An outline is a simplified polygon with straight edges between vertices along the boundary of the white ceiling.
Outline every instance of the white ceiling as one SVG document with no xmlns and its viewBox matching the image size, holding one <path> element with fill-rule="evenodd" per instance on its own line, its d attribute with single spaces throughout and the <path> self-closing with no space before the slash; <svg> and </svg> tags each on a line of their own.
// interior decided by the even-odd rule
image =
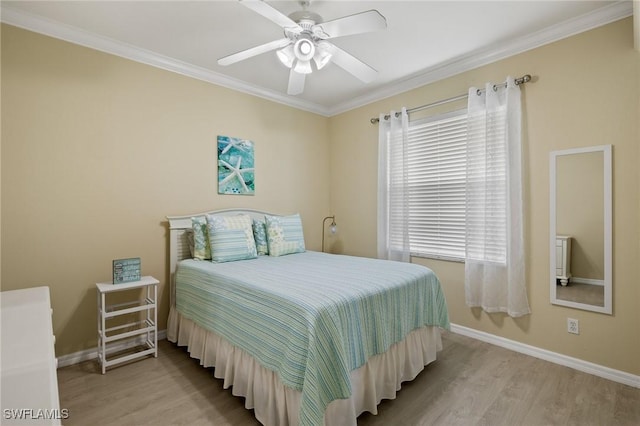
<svg viewBox="0 0 640 426">
<path fill-rule="evenodd" d="M 315 0 L 308 9 L 321 15 L 325 21 L 376 8 L 387 20 L 388 30 L 333 39 L 333 43 L 379 71 L 377 79 L 366 85 L 334 64 L 307 76 L 304 93 L 297 96 L 287 96 L 288 71 L 272 51 L 226 67 L 217 65 L 218 58 L 283 37 L 282 28 L 233 0 L 217 1 L 1 1 L 3 22 L 177 72 L 328 116 L 557 40 L 632 15 L 631 1 L 339 1 Z M 286 14 L 302 9 L 297 1 L 267 1 L 270 5 Z"/>
</svg>

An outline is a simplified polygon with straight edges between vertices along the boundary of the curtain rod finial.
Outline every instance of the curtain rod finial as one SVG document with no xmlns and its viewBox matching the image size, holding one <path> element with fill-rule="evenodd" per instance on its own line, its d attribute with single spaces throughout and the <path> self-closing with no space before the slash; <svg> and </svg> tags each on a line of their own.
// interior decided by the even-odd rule
<svg viewBox="0 0 640 426">
<path fill-rule="evenodd" d="M 526 74 L 521 77 L 517 79 L 516 80 L 516 84 L 518 85 L 526 83 L 530 81 L 531 81 L 531 75 L 527 74 Z"/>
</svg>

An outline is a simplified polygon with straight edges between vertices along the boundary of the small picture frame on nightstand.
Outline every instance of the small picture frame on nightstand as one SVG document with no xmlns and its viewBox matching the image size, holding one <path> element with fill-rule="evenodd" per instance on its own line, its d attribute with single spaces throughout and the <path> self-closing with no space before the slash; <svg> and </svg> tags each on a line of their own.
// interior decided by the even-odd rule
<svg viewBox="0 0 640 426">
<path fill-rule="evenodd" d="M 113 260 L 113 284 L 118 284 L 139 281 L 141 277 L 141 262 L 140 258 L 127 258 L 125 259 L 117 259 Z"/>
</svg>

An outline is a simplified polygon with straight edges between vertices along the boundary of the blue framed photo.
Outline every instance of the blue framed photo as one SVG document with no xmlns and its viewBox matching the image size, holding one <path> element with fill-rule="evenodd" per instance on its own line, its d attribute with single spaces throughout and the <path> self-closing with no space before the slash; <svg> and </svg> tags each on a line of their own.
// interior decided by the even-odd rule
<svg viewBox="0 0 640 426">
<path fill-rule="evenodd" d="M 218 165 L 218 194 L 254 195 L 255 191 L 254 147 L 253 141 L 233 137 L 223 136 L 218 136 L 217 141 Z"/>
<path fill-rule="evenodd" d="M 140 258 L 128 258 L 126 259 L 117 259 L 113 260 L 113 284 L 119 284 L 141 280 L 141 262 Z"/>
</svg>

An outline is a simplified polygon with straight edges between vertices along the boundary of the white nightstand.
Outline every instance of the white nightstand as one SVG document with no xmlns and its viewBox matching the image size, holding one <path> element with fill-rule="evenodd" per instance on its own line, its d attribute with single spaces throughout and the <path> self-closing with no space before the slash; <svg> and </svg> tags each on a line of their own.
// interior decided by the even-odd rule
<svg viewBox="0 0 640 426">
<path fill-rule="evenodd" d="M 157 290 L 158 280 L 150 276 L 144 276 L 138 281 L 120 284 L 104 283 L 96 283 L 98 308 L 98 359 L 101 365 L 102 374 L 105 374 L 107 367 L 150 355 L 157 357 Z M 146 289 L 146 297 L 129 302 L 106 305 L 106 294 L 136 289 Z M 107 321 L 116 317 L 138 312 L 143 313 L 141 320 L 106 328 Z M 124 349 L 128 342 L 130 346 L 145 346 L 147 349 L 141 349 L 133 353 L 116 356 L 108 360 L 107 353 Z M 118 344 L 109 344 L 118 340 Z"/>
<path fill-rule="evenodd" d="M 572 236 L 566 236 L 556 235 L 556 279 L 559 280 L 562 286 L 566 286 L 569 282 L 572 276 L 571 273 L 571 244 Z"/>
</svg>

